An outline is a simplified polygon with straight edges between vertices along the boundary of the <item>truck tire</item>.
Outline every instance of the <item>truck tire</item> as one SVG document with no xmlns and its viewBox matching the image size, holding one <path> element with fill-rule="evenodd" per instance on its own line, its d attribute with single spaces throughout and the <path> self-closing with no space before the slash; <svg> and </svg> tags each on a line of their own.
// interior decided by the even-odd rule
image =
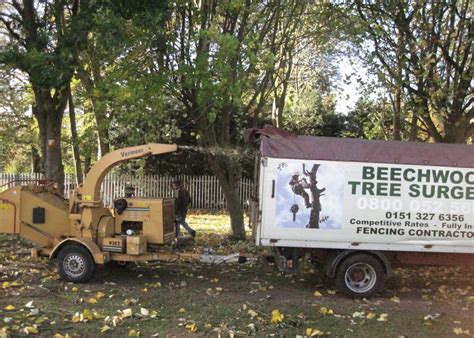
<svg viewBox="0 0 474 338">
<path fill-rule="evenodd" d="M 335 281 L 337 289 L 340 291 L 351 297 L 363 298 L 364 297 L 371 297 L 383 287 L 385 276 L 384 270 L 380 262 L 373 256 L 365 254 L 352 254 L 341 262 L 337 269 Z"/>
<path fill-rule="evenodd" d="M 57 259 L 58 270 L 61 277 L 69 282 L 84 283 L 90 280 L 95 271 L 95 263 L 89 251 L 81 245 L 67 245 L 62 248 L 58 254 Z"/>
</svg>

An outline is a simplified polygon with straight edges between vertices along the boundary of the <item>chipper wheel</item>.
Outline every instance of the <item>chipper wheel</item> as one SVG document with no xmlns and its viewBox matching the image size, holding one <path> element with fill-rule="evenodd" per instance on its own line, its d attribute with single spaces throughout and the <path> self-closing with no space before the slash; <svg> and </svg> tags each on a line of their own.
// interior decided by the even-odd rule
<svg viewBox="0 0 474 338">
<path fill-rule="evenodd" d="M 58 254 L 57 259 L 58 270 L 61 277 L 69 282 L 82 283 L 89 281 L 95 271 L 95 263 L 91 255 L 87 249 L 79 245 L 67 245 L 62 248 Z"/>
</svg>

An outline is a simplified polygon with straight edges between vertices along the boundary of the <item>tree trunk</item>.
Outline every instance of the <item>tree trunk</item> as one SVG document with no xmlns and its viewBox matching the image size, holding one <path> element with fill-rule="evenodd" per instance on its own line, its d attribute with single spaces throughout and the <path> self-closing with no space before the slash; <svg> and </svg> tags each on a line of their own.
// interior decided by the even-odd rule
<svg viewBox="0 0 474 338">
<path fill-rule="evenodd" d="M 42 159 L 41 158 L 40 154 L 36 145 L 32 145 L 31 147 L 32 165 L 32 172 L 35 173 L 42 173 L 41 164 Z"/>
<path fill-rule="evenodd" d="M 47 138 L 47 149 L 45 163 L 45 171 L 46 179 L 56 182 L 58 185 L 58 190 L 63 193 L 64 189 L 64 169 L 62 161 L 61 144 L 61 130 L 63 113 L 58 111 L 52 111 L 47 116 L 48 121 L 46 130 Z"/>
<path fill-rule="evenodd" d="M 210 159 L 210 163 L 214 172 L 218 178 L 227 202 L 227 208 L 230 216 L 232 233 L 235 239 L 245 239 L 245 230 L 244 225 L 243 212 L 238 192 L 239 191 L 240 173 L 240 167 L 238 163 L 235 159 L 228 157 L 217 156 Z"/>
<path fill-rule="evenodd" d="M 40 142 L 42 150 L 42 156 L 44 160 L 44 173 L 46 179 L 57 183 L 60 192 L 62 192 L 64 187 L 64 168 L 62 163 L 61 142 L 61 130 L 65 99 L 59 102 L 51 97 L 49 89 L 39 88 L 33 88 L 35 96 L 35 105 L 33 111 L 38 123 L 40 134 Z"/>
<path fill-rule="evenodd" d="M 81 184 L 83 181 L 83 174 L 81 165 L 79 147 L 76 123 L 75 107 L 74 106 L 71 88 L 69 88 L 68 98 L 69 114 L 70 121 L 71 137 L 73 154 L 74 166 L 75 164 L 76 182 L 77 184 Z"/>
<path fill-rule="evenodd" d="M 40 158 L 39 167 L 39 172 L 45 175 L 45 163 L 47 148 L 46 123 L 46 116 L 37 108 L 42 102 L 37 103 L 32 106 L 32 111 L 33 115 L 36 119 L 39 127 Z M 34 97 L 37 97 L 36 93 Z"/>
</svg>

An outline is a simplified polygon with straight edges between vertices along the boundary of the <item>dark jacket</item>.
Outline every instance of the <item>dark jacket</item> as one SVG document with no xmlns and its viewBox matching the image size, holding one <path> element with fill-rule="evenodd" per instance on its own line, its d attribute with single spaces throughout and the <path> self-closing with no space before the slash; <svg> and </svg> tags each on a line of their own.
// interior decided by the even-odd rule
<svg viewBox="0 0 474 338">
<path fill-rule="evenodd" d="M 184 187 L 180 187 L 175 194 L 176 198 L 175 205 L 175 214 L 178 216 L 186 216 L 187 211 L 189 206 L 191 202 L 190 194 L 189 193 Z"/>
</svg>

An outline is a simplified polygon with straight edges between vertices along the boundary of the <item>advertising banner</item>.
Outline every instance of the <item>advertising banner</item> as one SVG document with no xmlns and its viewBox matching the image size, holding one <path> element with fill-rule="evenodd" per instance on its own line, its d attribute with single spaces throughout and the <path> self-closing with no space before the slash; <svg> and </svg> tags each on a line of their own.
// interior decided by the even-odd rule
<svg viewBox="0 0 474 338">
<path fill-rule="evenodd" d="M 472 211 L 474 199 L 474 169 L 352 162 L 270 159 L 268 169 L 276 174 L 274 220 L 272 227 L 290 239 L 292 232 L 288 229 L 301 229 L 302 238 L 335 241 L 340 240 L 385 243 L 404 243 L 424 241 L 447 242 L 466 246 L 474 246 L 474 229 Z"/>
</svg>

